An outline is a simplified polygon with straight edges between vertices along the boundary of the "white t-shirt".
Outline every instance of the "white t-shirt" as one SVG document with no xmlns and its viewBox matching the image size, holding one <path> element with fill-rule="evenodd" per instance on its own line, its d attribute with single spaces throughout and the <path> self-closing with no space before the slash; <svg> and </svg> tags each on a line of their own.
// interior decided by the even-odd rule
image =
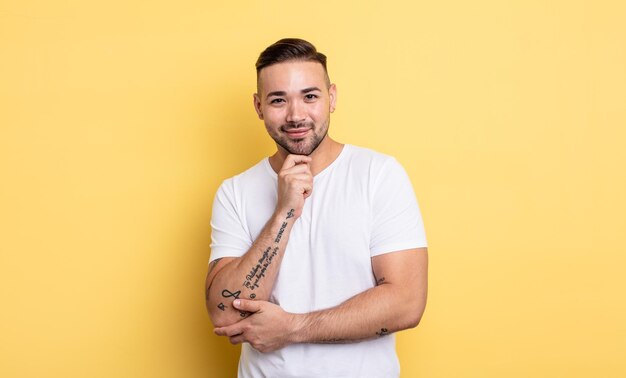
<svg viewBox="0 0 626 378">
<path fill-rule="evenodd" d="M 287 312 L 304 313 L 333 307 L 362 292 L 375 286 L 371 260 L 373 256 L 395 251 L 423 247 L 427 245 L 420 211 L 409 179 L 403 168 L 394 158 L 360 147 L 345 145 L 341 153 L 332 164 L 315 176 L 312 194 L 306 199 L 302 213 L 293 226 L 270 300 L 279 305 Z M 257 351 L 247 343 L 243 343 L 239 367 L 239 377 L 251 378 L 264 377 L 398 377 L 399 365 L 395 349 L 395 338 L 392 334 L 367 341 L 345 344 L 294 344 L 273 352 L 264 354 Z M 223 257 L 237 257 L 246 253 L 274 211 L 277 200 L 277 177 L 267 158 L 248 170 L 223 182 L 215 196 L 211 225 L 212 229 L 211 260 Z"/>
</svg>

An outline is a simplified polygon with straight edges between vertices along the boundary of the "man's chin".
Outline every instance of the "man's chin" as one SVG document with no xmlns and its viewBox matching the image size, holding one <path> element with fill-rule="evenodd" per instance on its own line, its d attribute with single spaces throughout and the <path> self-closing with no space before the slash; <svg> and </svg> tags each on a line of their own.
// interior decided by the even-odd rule
<svg viewBox="0 0 626 378">
<path fill-rule="evenodd" d="M 318 139 L 314 137 L 309 138 L 280 140 L 280 143 L 275 139 L 278 145 L 282 147 L 284 150 L 290 154 L 299 155 L 304 155 L 308 156 L 315 152 L 317 148 L 321 145 L 326 136 L 326 133 L 323 138 L 318 141 Z"/>
<path fill-rule="evenodd" d="M 299 140 L 295 140 L 289 141 L 292 143 L 284 143 L 281 145 L 289 154 L 300 155 L 305 155 L 307 156 L 313 153 L 315 149 L 313 146 L 307 145 L 298 145 L 299 142 L 305 142 L 301 139 Z"/>
</svg>

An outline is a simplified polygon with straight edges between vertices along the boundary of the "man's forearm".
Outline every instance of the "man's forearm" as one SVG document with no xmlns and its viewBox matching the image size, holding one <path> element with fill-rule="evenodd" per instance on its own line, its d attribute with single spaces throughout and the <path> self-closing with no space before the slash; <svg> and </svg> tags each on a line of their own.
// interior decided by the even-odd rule
<svg viewBox="0 0 626 378">
<path fill-rule="evenodd" d="M 252 313 L 248 318 L 231 325 L 214 329 L 217 335 L 229 337 L 232 344 L 247 342 L 256 349 L 262 352 L 269 352 L 294 343 L 347 343 L 384 336 L 390 333 L 416 326 L 420 321 L 426 304 L 427 294 L 427 274 L 428 258 L 427 249 L 423 247 L 378 255 L 372 258 L 372 266 L 378 285 L 359 294 L 335 307 L 304 314 L 286 313 L 280 306 L 266 301 L 239 300 L 233 304 L 240 310 Z"/>
<path fill-rule="evenodd" d="M 356 296 L 333 308 L 305 314 L 295 314 L 297 331 L 293 333 L 294 343 L 345 343 L 385 336 L 390 333 L 417 326 L 423 313 L 426 303 L 426 288 L 415 290 L 408 287 L 400 287 L 396 285 L 383 283 Z"/>
<path fill-rule="evenodd" d="M 246 313 L 235 309 L 232 305 L 232 301 L 239 298 L 250 299 L 268 300 L 273 287 L 295 218 L 293 209 L 287 211 L 277 212 L 271 217 L 250 249 L 242 256 L 232 260 L 222 266 L 213 276 L 209 272 L 206 285 L 206 305 L 214 325 L 219 326 L 229 325 L 236 322 L 247 315 Z"/>
</svg>

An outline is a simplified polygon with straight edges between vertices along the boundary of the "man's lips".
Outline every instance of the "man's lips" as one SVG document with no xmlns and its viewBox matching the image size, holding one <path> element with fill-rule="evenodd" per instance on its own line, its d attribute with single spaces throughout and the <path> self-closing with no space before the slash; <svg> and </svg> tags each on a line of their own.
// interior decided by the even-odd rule
<svg viewBox="0 0 626 378">
<path fill-rule="evenodd" d="M 290 138 L 295 139 L 299 139 L 303 137 L 308 134 L 308 132 L 312 129 L 308 128 L 293 128 L 285 131 L 285 132 Z"/>
</svg>

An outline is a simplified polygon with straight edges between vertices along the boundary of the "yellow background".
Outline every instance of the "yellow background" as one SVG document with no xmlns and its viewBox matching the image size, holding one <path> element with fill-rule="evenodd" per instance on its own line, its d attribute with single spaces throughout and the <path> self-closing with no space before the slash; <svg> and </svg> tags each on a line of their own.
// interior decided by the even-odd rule
<svg viewBox="0 0 626 378">
<path fill-rule="evenodd" d="M 397 336 L 403 377 L 626 377 L 626 278 L 626 131 L 626 6 L 620 1 L 335 2 L 119 1 L 0 1 L 0 377 L 233 377 L 239 350 L 214 336 L 203 303 L 203 283 L 209 254 L 211 201 L 219 183 L 272 153 L 273 147 L 251 105 L 256 80 L 253 65 L 261 49 L 280 38 L 290 36 L 308 39 L 329 56 L 329 72 L 339 91 L 338 108 L 331 121 L 331 134 L 340 141 L 368 147 L 396 156 L 412 178 L 425 220 L 430 247 L 429 302 L 420 326 Z"/>
</svg>

